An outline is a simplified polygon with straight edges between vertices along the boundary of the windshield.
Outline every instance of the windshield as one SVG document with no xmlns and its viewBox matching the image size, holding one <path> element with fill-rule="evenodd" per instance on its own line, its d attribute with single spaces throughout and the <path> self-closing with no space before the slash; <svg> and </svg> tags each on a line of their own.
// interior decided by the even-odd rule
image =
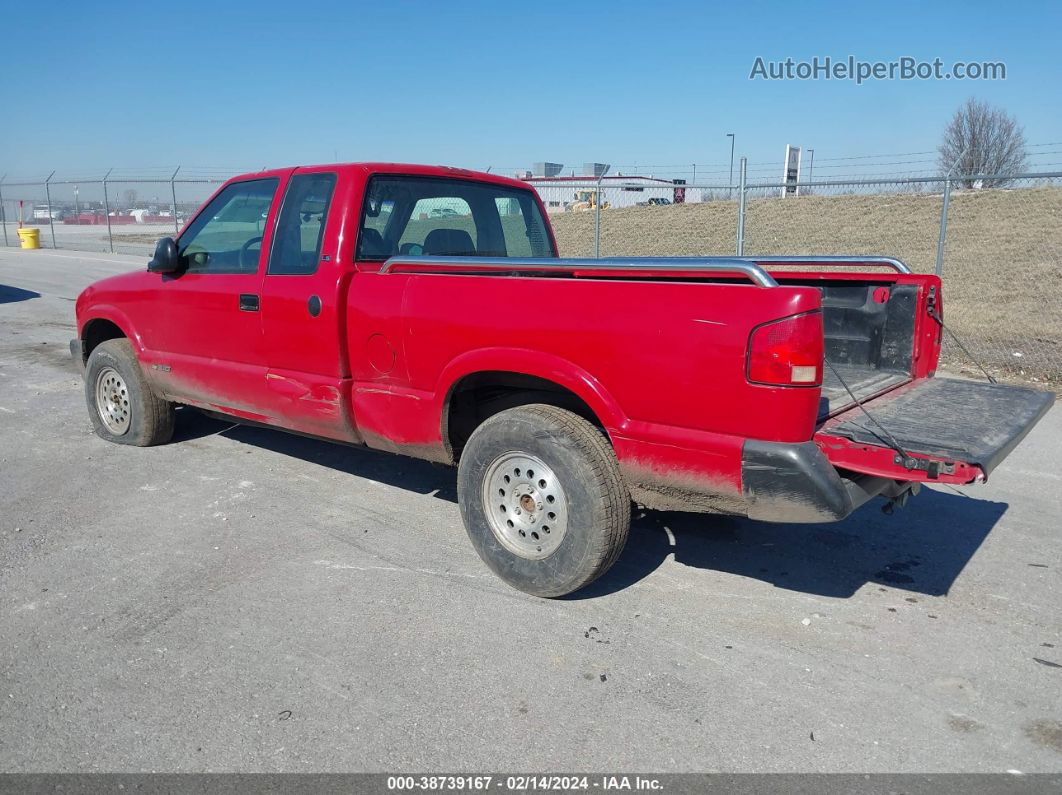
<svg viewBox="0 0 1062 795">
<path fill-rule="evenodd" d="M 356 256 L 357 260 L 382 260 L 398 255 L 505 257 L 556 257 L 555 252 L 537 201 L 531 190 L 458 179 L 380 175 L 371 179 L 364 202 Z"/>
</svg>

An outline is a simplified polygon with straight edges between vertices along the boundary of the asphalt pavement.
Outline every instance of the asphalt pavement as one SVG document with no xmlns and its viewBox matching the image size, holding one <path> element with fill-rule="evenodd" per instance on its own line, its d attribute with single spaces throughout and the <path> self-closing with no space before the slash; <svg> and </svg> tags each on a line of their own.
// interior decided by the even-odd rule
<svg viewBox="0 0 1062 795">
<path fill-rule="evenodd" d="M 573 598 L 549 601 L 518 593 L 494 577 L 474 554 L 460 523 L 453 470 L 423 462 L 218 421 L 181 409 L 173 444 L 142 450 L 107 444 L 91 433 L 79 375 L 68 357 L 75 296 L 95 278 L 145 266 L 143 257 L 0 249 L 0 771 L 485 771 L 1056 772 L 1062 769 L 1062 414 L 1056 407 L 983 486 L 929 488 L 891 517 L 873 504 L 832 525 L 772 525 L 731 518 L 650 512 L 636 517 L 628 548 L 610 574 Z"/>
</svg>

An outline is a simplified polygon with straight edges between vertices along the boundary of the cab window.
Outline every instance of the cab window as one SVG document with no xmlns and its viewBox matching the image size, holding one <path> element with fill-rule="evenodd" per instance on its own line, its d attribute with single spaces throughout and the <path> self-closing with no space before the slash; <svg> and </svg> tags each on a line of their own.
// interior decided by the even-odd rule
<svg viewBox="0 0 1062 795">
<path fill-rule="evenodd" d="M 276 177 L 233 183 L 224 188 L 198 215 L 180 237 L 177 246 L 182 269 L 190 273 L 257 273 L 264 227 L 279 183 Z"/>
<path fill-rule="evenodd" d="M 381 261 L 393 256 L 556 257 L 555 251 L 532 190 L 454 178 L 377 175 L 370 180 L 363 206 L 356 256 L 358 260 Z"/>
<path fill-rule="evenodd" d="M 398 249 L 400 253 L 411 253 L 411 249 L 426 250 L 430 246 L 433 250 L 445 246 L 455 255 L 474 255 L 477 230 L 471 208 L 465 199 L 455 196 L 441 196 L 418 199 L 414 205 L 411 216 L 399 240 Z M 440 236 L 450 236 L 450 241 L 441 241 Z"/>
<path fill-rule="evenodd" d="M 310 174 L 295 174 L 288 183 L 272 243 L 267 273 L 272 274 L 306 275 L 313 273 L 317 270 L 328 211 L 336 181 L 335 173 L 314 173 Z"/>
</svg>

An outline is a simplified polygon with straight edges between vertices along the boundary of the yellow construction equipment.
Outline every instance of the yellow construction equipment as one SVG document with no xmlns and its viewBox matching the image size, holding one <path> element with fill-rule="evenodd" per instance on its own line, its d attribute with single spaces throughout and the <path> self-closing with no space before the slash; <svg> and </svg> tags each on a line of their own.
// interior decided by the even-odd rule
<svg viewBox="0 0 1062 795">
<path fill-rule="evenodd" d="M 598 191 L 594 189 L 576 191 L 575 196 L 575 201 L 568 206 L 571 211 L 587 211 L 596 209 L 598 198 Z M 610 203 L 606 200 L 601 206 L 602 209 L 609 209 Z"/>
</svg>

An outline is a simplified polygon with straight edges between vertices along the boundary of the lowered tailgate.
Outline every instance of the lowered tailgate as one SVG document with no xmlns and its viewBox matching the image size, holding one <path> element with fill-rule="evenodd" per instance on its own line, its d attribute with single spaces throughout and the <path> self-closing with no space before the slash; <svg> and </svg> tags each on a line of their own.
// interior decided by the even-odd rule
<svg viewBox="0 0 1062 795">
<path fill-rule="evenodd" d="M 816 442 L 835 466 L 860 472 L 908 480 L 945 480 L 963 482 L 990 474 L 1049 409 L 1054 401 L 1054 394 L 1023 387 L 946 378 L 929 378 L 863 403 L 876 423 L 856 406 L 823 425 L 816 435 Z M 897 444 L 907 455 L 906 459 L 896 450 Z"/>
</svg>

